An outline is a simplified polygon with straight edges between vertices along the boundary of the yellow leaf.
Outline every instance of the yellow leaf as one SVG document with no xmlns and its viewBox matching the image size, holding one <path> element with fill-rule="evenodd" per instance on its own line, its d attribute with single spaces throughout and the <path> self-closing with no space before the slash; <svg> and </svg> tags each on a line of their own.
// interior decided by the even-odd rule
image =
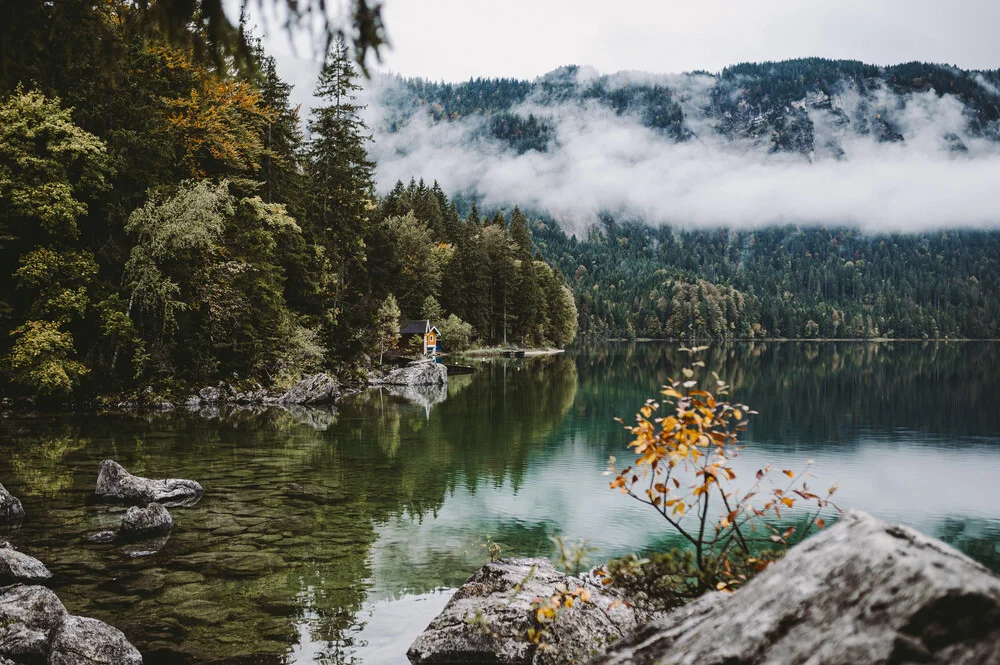
<svg viewBox="0 0 1000 665">
<path fill-rule="evenodd" d="M 742 411 L 739 409 L 734 409 L 734 414 L 737 420 L 741 420 L 743 416 Z"/>
<path fill-rule="evenodd" d="M 689 378 L 693 377 L 694 373 L 690 368 L 683 368 L 682 371 L 685 377 Z"/>
<path fill-rule="evenodd" d="M 787 497 L 783 497 L 780 502 L 790 508 L 793 507 L 794 501 L 794 499 Z"/>
<path fill-rule="evenodd" d="M 716 589 L 721 591 L 722 590 L 726 588 L 727 584 L 721 581 L 716 584 Z"/>
<path fill-rule="evenodd" d="M 793 471 L 789 470 L 783 470 L 782 474 L 784 474 L 790 478 L 794 478 L 795 475 Z"/>
</svg>

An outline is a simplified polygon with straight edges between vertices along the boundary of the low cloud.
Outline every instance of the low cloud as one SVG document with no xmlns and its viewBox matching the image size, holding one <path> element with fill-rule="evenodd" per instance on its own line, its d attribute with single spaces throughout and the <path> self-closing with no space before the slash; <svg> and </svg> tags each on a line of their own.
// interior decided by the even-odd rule
<svg viewBox="0 0 1000 665">
<path fill-rule="evenodd" d="M 853 225 L 872 231 L 914 231 L 938 228 L 1000 228 L 1000 145 L 971 131 L 968 111 L 954 96 L 926 92 L 898 95 L 884 88 L 864 96 L 849 89 L 836 96 L 832 108 L 810 107 L 808 113 L 816 129 L 816 152 L 812 155 L 770 153 L 758 141 L 728 140 L 714 128 L 719 119 L 705 112 L 714 80 L 711 76 L 657 76 L 624 72 L 608 79 L 622 85 L 640 80 L 669 86 L 681 103 L 694 138 L 680 143 L 643 126 L 635 116 L 617 114 L 596 102 L 541 105 L 530 98 L 516 111 L 549 118 L 556 137 L 547 152 L 514 153 L 485 133 L 481 115 L 437 124 L 419 111 L 394 132 L 387 132 L 387 108 L 397 108 L 406 97 L 395 78 L 374 79 L 366 93 L 367 119 L 375 134 L 372 152 L 378 163 L 377 178 L 381 191 L 414 177 L 438 180 L 448 193 L 476 192 L 487 207 L 514 205 L 552 215 L 569 231 L 581 231 L 602 213 L 688 227 L 728 226 L 737 228 L 778 223 Z M 882 143 L 853 126 L 865 114 L 891 113 L 893 127 L 906 138 L 902 142 Z M 832 140 L 843 152 L 843 160 L 825 153 L 823 148 Z M 580 76 L 593 77 L 597 74 L 585 69 Z"/>
</svg>

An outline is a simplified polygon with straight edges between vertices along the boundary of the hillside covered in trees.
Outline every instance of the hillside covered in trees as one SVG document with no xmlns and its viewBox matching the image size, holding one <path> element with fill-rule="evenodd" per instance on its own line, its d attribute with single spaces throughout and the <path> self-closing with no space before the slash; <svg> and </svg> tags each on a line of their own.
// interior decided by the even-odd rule
<svg viewBox="0 0 1000 665">
<path fill-rule="evenodd" d="M 754 148 L 772 152 L 795 152 L 817 156 L 844 157 L 844 140 L 856 136 L 870 136 L 881 143 L 905 141 L 909 121 L 906 96 L 930 92 L 960 104 L 971 136 L 1000 141 L 1000 70 L 969 71 L 931 63 L 912 62 L 885 67 L 865 64 L 859 61 L 808 58 L 778 62 L 744 63 L 725 68 L 720 73 L 696 72 L 669 75 L 628 72 L 601 75 L 589 68 L 572 66 L 557 69 L 532 81 L 502 78 L 476 78 L 459 84 L 398 77 L 385 81 L 378 100 L 385 107 L 384 130 L 397 133 L 416 117 L 425 117 L 436 123 L 457 123 L 481 117 L 488 121 L 475 125 L 475 133 L 519 153 L 534 150 L 543 152 L 557 146 L 560 107 L 594 104 L 620 117 L 631 117 L 643 126 L 678 141 L 718 135 L 728 140 L 746 141 Z M 969 149 L 960 136 L 944 133 L 941 137 L 952 150 L 964 152 Z"/>
<path fill-rule="evenodd" d="M 991 191 L 1000 174 L 1000 70 L 968 71 L 949 66 L 915 62 L 883 67 L 852 61 L 811 58 L 780 62 L 742 63 L 720 71 L 665 75 L 630 72 L 603 75 L 585 67 L 564 67 L 532 80 L 476 78 L 459 84 L 384 76 L 369 93 L 380 178 L 433 172 L 457 199 L 462 213 L 474 202 L 485 208 L 519 206 L 531 216 L 537 251 L 565 275 L 579 309 L 579 332 L 583 337 L 722 338 L 792 337 L 995 338 L 1000 336 L 1000 231 L 1000 210 Z"/>
<path fill-rule="evenodd" d="M 572 298 L 560 275 L 533 253 L 527 220 L 521 215 L 461 218 L 440 188 L 414 183 L 379 199 L 375 191 L 369 132 L 359 115 L 360 79 L 344 41 L 335 42 L 318 80 L 315 107 L 301 114 L 289 101 L 291 89 L 278 75 L 275 61 L 258 44 L 248 60 L 217 59 L 204 50 L 204 25 L 195 20 L 168 37 L 149 11 L 126 0 L 97 3 L 30 2 L 4 15 L 0 98 L 0 394 L 66 397 L 137 391 L 149 386 L 171 391 L 237 377 L 277 388 L 316 370 L 366 364 L 376 349 L 376 315 L 393 294 L 403 318 L 427 315 L 456 334 L 445 345 L 509 343 L 566 345 L 575 337 L 576 315 Z"/>
<path fill-rule="evenodd" d="M 537 222 L 534 231 L 541 251 L 566 273 L 577 300 L 581 336 L 594 339 L 609 337 L 695 338 L 699 339 L 783 337 L 796 338 L 1000 338 L 1000 232 L 973 231 L 869 235 L 853 229 L 785 226 L 751 230 L 684 231 L 668 227 L 651 228 L 640 223 L 618 224 L 609 219 L 582 240 L 566 235 L 556 224 Z"/>
</svg>

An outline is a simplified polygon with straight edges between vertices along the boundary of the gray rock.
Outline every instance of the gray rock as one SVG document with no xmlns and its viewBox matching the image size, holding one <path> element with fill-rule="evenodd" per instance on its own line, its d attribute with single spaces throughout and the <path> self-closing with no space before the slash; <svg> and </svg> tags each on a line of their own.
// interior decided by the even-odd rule
<svg viewBox="0 0 1000 665">
<path fill-rule="evenodd" d="M 297 404 L 314 405 L 335 403 L 340 397 L 339 385 L 336 379 L 324 373 L 320 373 L 310 376 L 306 376 L 294 386 L 273 401 L 279 404 Z"/>
<path fill-rule="evenodd" d="M 154 502 L 170 506 L 183 506 L 192 505 L 200 499 L 204 491 L 200 484 L 192 480 L 174 479 L 153 480 L 131 475 L 120 465 L 112 460 L 102 460 L 95 492 L 98 496 L 111 500 L 142 504 Z"/>
<path fill-rule="evenodd" d="M 74 616 L 66 616 L 53 633 L 48 661 L 48 665 L 142 665 L 142 657 L 140 653 L 119 630 L 96 619 Z"/>
<path fill-rule="evenodd" d="M 106 530 L 96 533 L 88 538 L 89 542 L 104 543 L 114 542 L 117 538 L 117 531 Z"/>
<path fill-rule="evenodd" d="M 201 389 L 198 393 L 198 395 L 202 403 L 214 404 L 220 401 L 220 390 L 215 387 L 208 386 Z"/>
<path fill-rule="evenodd" d="M 454 663 L 551 664 L 585 660 L 648 620 L 649 616 L 610 594 L 588 579 L 568 576 L 556 571 L 547 559 L 515 559 L 489 563 L 472 576 L 454 595 L 443 610 L 409 648 L 407 656 L 413 664 Z M 591 592 L 591 601 L 563 609 L 549 625 L 544 648 L 528 641 L 527 630 L 535 625 L 532 603 L 535 598 L 548 598 L 555 592 L 557 584 L 564 584 L 569 589 L 585 588 Z"/>
<path fill-rule="evenodd" d="M 24 511 L 21 502 L 17 498 L 12 495 L 0 483 L 0 526 L 4 526 L 20 524 L 24 516 Z"/>
<path fill-rule="evenodd" d="M 17 582 L 40 582 L 52 577 L 52 573 L 38 560 L 14 549 L 9 543 L 3 542 L 0 546 L 0 584 L 9 584 Z"/>
<path fill-rule="evenodd" d="M 712 594 L 653 622 L 590 663 L 596 665 L 671 663 L 675 665 L 764 665 L 792 663 L 815 665 L 882 665 L 912 663 L 967 665 L 1000 663 L 1000 578 L 945 544 L 906 527 L 890 525 L 867 514 L 850 511 L 831 528 L 807 539 L 733 595 Z"/>
<path fill-rule="evenodd" d="M 128 509 L 123 517 L 118 534 L 119 538 L 130 540 L 136 540 L 166 535 L 173 529 L 174 523 L 170 514 L 162 504 L 153 503 L 143 507 L 132 506 Z"/>
<path fill-rule="evenodd" d="M 381 384 L 390 385 L 421 386 L 442 385 L 447 383 L 447 369 L 444 364 L 437 363 L 432 360 L 422 360 L 411 363 L 404 367 L 392 370 L 381 380 Z"/>
<path fill-rule="evenodd" d="M 0 657 L 5 657 L 19 661 L 30 661 L 43 660 L 49 652 L 50 637 L 53 631 L 67 615 L 66 609 L 56 595 L 46 587 L 17 584 L 0 588 Z"/>
</svg>

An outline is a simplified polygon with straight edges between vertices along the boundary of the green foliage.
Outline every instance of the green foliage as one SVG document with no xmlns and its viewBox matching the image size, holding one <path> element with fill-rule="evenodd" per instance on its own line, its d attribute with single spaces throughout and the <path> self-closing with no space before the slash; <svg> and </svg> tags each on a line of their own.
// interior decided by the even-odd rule
<svg viewBox="0 0 1000 665">
<path fill-rule="evenodd" d="M 430 321 L 431 325 L 440 326 L 444 321 L 444 312 L 438 300 L 432 295 L 428 295 L 424 300 L 421 310 L 421 318 Z"/>
<path fill-rule="evenodd" d="M 931 232 L 920 234 L 872 235 L 845 228 L 779 227 L 745 230 L 684 231 L 669 227 L 652 228 L 638 223 L 619 224 L 608 218 L 582 241 L 567 235 L 552 223 L 534 224 L 532 231 L 541 256 L 551 258 L 568 279 L 579 313 L 579 334 L 585 338 L 626 337 L 630 325 L 638 338 L 756 339 L 771 337 L 857 338 L 996 338 L 1000 333 L 1000 234 L 976 231 Z"/>
<path fill-rule="evenodd" d="M 360 86 L 344 40 L 336 40 L 320 73 L 315 95 L 326 105 L 314 107 L 308 125 L 312 139 L 306 149 L 306 171 L 309 181 L 311 203 L 309 209 L 308 229 L 317 244 L 322 247 L 336 277 L 332 296 L 327 308 L 330 337 L 334 342 L 338 355 L 349 356 L 361 350 L 364 330 L 371 325 L 370 315 L 365 314 L 371 309 L 366 238 L 371 232 L 371 219 L 374 208 L 373 183 L 374 163 L 369 160 L 366 145 L 369 139 L 368 130 L 359 114 L 362 107 L 355 103 L 355 96 Z"/>
<path fill-rule="evenodd" d="M 452 312 L 448 318 L 439 324 L 438 328 L 446 350 L 456 352 L 465 350 L 471 347 L 474 336 L 473 327 L 468 323 L 463 321 Z"/>
<path fill-rule="evenodd" d="M 288 86 L 259 42 L 247 45 L 254 67 L 205 61 L 203 21 L 212 21 L 201 2 L 190 7 L 196 21 L 164 25 L 143 6 L 115 0 L 104 3 L 26 3 L 0 27 L 5 64 L 0 70 L 0 263 L 0 354 L 5 369 L 3 389 L 67 395 L 70 390 L 135 392 L 151 382 L 167 392 L 235 376 L 283 387 L 303 374 L 352 360 L 378 342 L 387 322 L 375 320 L 380 306 L 394 292 L 403 314 L 412 319 L 428 305 L 428 316 L 447 331 L 443 343 L 454 350 L 469 346 L 476 332 L 466 321 L 481 322 L 490 338 L 502 338 L 517 328 L 517 266 L 532 248 L 528 221 L 516 210 L 510 231 L 501 212 L 487 231 L 479 218 L 465 222 L 437 183 L 400 185 L 381 201 L 375 196 L 367 145 L 370 135 L 360 118 L 358 73 L 344 40 L 333 41 L 316 90 L 321 102 L 311 113 L 307 143 Z M 544 312 L 524 339 L 556 338 Z M 536 287 L 548 295 L 531 301 L 544 309 L 555 291 L 549 282 Z M 557 296 L 552 306 L 570 311 Z"/>
<path fill-rule="evenodd" d="M 697 566 L 693 550 L 675 548 L 642 557 L 632 554 L 608 562 L 601 570 L 602 581 L 626 592 L 628 597 L 642 604 L 650 612 L 665 612 L 679 607 L 702 594 L 707 589 L 715 588 L 722 577 L 744 583 L 782 555 L 780 551 L 763 550 L 751 555 L 739 550 L 729 552 L 724 561 L 718 560 L 712 554 L 706 559 L 705 571 Z M 704 572 L 717 570 L 724 571 L 724 576 Z"/>
<path fill-rule="evenodd" d="M 12 348 L 5 360 L 17 382 L 43 395 L 64 395 L 70 393 L 81 377 L 89 371 L 87 367 L 73 358 L 75 351 L 72 335 L 68 332 L 60 330 L 60 323 L 53 321 L 29 321 L 11 332 L 15 340 Z"/>
<path fill-rule="evenodd" d="M 381 365 L 385 351 L 390 350 L 395 347 L 401 337 L 400 332 L 400 310 L 395 297 L 390 293 L 381 305 L 376 315 L 373 342 L 379 353 L 379 361 Z"/>
</svg>

